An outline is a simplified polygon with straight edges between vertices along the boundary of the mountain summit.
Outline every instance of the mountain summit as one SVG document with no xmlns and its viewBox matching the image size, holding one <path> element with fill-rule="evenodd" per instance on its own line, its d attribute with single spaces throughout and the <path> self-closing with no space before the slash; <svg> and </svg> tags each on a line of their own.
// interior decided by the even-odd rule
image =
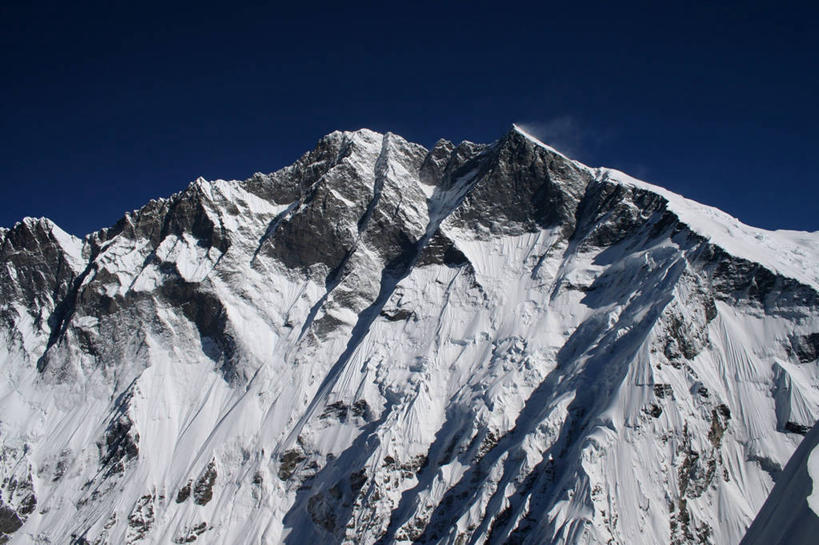
<svg viewBox="0 0 819 545">
<path fill-rule="evenodd" d="M 196 180 L 181 192 L 126 214 L 117 224 L 78 240 L 47 220 L 25 219 L 0 235 L 0 543 L 75 544 L 167 543 L 296 544 L 312 543 L 585 544 L 738 544 L 787 462 L 819 414 L 819 233 L 759 230 L 720 212 L 610 169 L 587 168 L 515 127 L 492 145 L 439 141 L 431 151 L 395 135 L 363 130 L 329 134 L 291 166 L 242 181 Z"/>
</svg>

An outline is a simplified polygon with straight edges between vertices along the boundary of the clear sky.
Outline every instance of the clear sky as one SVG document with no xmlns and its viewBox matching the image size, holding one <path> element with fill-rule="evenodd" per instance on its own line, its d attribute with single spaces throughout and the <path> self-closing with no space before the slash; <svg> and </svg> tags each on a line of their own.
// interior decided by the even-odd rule
<svg viewBox="0 0 819 545">
<path fill-rule="evenodd" d="M 729 212 L 750 225 L 819 231 L 819 8 L 815 2 L 476 2 L 287 2 L 223 2 L 39 2 L 5 0 L 0 3 L 0 226 L 10 226 L 24 216 L 47 216 L 78 236 L 113 223 L 126 211 L 181 189 L 196 177 L 242 179 L 257 171 L 270 172 L 290 163 L 331 130 L 365 128 L 396 133 L 430 147 L 439 138 L 492 142 L 515 122 L 586 164 L 611 166 Z"/>
</svg>

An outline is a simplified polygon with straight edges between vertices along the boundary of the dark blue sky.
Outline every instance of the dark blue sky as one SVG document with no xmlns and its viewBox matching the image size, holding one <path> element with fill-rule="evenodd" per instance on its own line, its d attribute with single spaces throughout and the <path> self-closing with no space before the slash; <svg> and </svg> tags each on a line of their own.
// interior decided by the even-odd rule
<svg viewBox="0 0 819 545">
<path fill-rule="evenodd" d="M 438 138 L 492 142 L 516 122 L 532 127 L 543 139 L 589 164 L 615 167 L 731 213 L 747 223 L 763 227 L 819 230 L 819 102 L 819 10 L 815 3 L 747 2 L 548 3 L 496 2 L 411 3 L 293 2 L 297 7 L 281 8 L 281 2 L 170 3 L 5 2 L 0 3 L 0 225 L 9 226 L 26 215 L 50 217 L 67 230 L 80 235 L 115 222 L 125 211 L 179 190 L 195 178 L 244 178 L 256 171 L 269 172 L 290 163 L 328 131 L 363 127 L 394 132 L 430 147 Z"/>
</svg>

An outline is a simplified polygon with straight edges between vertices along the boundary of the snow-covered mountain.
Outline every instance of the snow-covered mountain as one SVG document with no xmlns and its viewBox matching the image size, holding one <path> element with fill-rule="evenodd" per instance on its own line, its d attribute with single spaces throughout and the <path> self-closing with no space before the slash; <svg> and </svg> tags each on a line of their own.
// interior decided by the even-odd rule
<svg viewBox="0 0 819 545">
<path fill-rule="evenodd" d="M 515 128 L 492 145 L 439 141 L 431 151 L 396 136 L 364 130 L 332 133 L 290 167 L 243 181 L 195 181 L 184 191 L 125 215 L 116 225 L 78 240 L 45 219 L 26 219 L 0 235 L 0 540 L 18 544 L 222 543 L 227 544 L 390 543 L 738 544 L 781 470 L 819 414 L 819 233 L 771 232 L 749 227 L 721 212 L 609 169 L 585 167 Z"/>
</svg>

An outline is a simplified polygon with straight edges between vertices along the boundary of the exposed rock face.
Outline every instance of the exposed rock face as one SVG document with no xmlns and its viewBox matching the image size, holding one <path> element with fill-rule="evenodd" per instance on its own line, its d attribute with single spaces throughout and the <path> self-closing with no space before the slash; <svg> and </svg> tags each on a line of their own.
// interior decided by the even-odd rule
<svg viewBox="0 0 819 545">
<path fill-rule="evenodd" d="M 151 530 L 155 519 L 155 497 L 151 494 L 147 494 L 139 498 L 128 517 L 127 543 L 135 543 L 143 540 Z"/>
<path fill-rule="evenodd" d="M 458 170 L 465 173 L 473 169 L 477 182 L 464 198 L 463 203 L 454 210 L 449 221 L 451 225 L 471 231 L 513 235 L 558 226 L 568 236 L 574 231 L 577 207 L 592 176 L 590 172 L 546 148 L 532 144 L 520 131 L 511 131 L 484 155 L 477 159 L 466 163 Z"/>
<path fill-rule="evenodd" d="M 10 537 L 21 528 L 24 522 L 35 509 L 37 505 L 31 466 L 27 461 L 28 447 L 26 446 L 19 450 L 4 445 L 0 450 L 0 543 L 7 542 Z"/>
<path fill-rule="evenodd" d="M 206 505 L 213 497 L 213 491 L 217 476 L 217 472 L 215 462 L 211 460 L 196 482 L 193 491 L 194 503 L 198 505 Z"/>
<path fill-rule="evenodd" d="M 0 542 L 79 543 L 374 543 L 737 544 L 793 451 L 819 415 L 819 236 L 761 230 L 613 170 L 587 168 L 515 128 L 491 145 L 440 141 L 429 151 L 394 134 L 333 132 L 291 166 L 242 181 L 197 181 L 169 199 L 156 200 L 80 242 L 46 220 L 26 220 L 0 233 Z"/>
</svg>

